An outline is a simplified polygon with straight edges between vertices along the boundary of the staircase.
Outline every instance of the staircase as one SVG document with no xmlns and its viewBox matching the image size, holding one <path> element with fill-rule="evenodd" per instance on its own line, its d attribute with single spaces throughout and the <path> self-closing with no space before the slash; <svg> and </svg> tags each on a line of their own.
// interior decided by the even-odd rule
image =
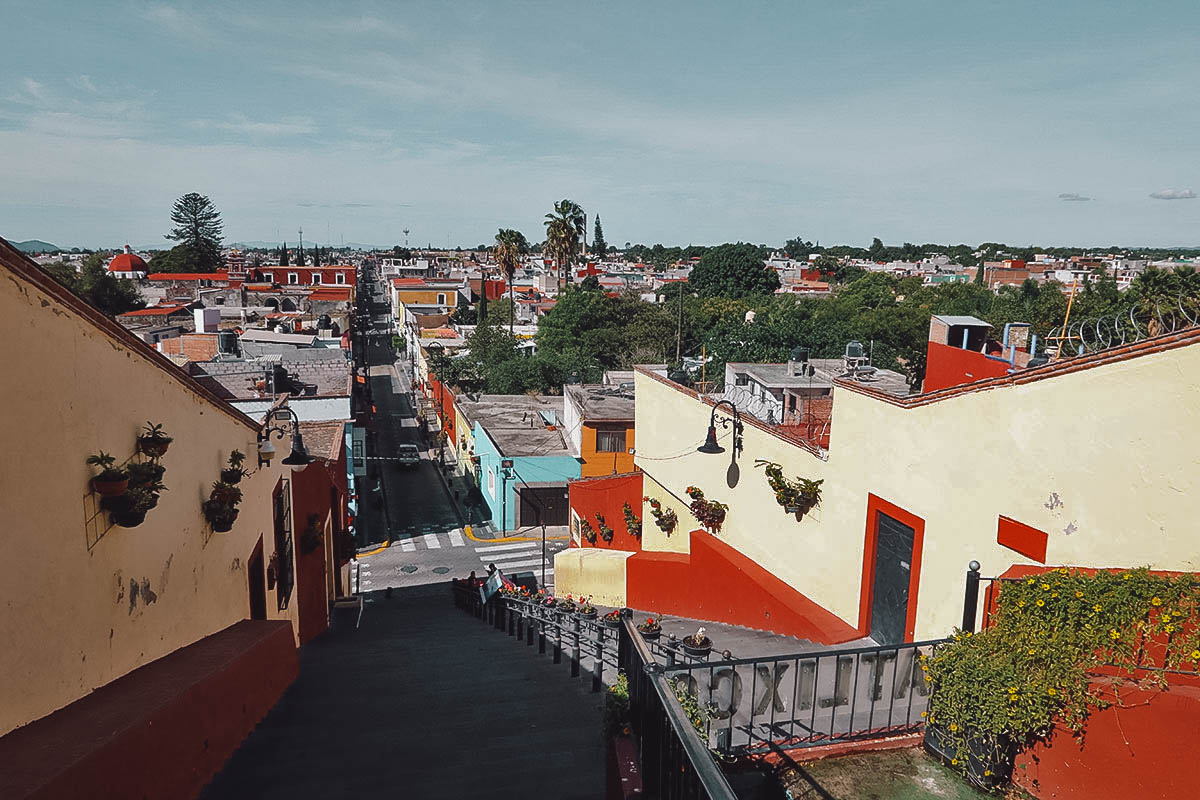
<svg viewBox="0 0 1200 800">
<path fill-rule="evenodd" d="M 331 631 L 300 649 L 300 677 L 205 790 L 203 798 L 346 797 L 365 792 L 408 798 L 534 797 L 595 798 L 604 796 L 603 694 L 589 693 L 587 684 L 562 680 L 562 668 L 512 645 L 511 640 L 453 607 L 446 583 L 396 590 L 389 601 L 378 592 L 371 596 L 359 629 L 354 629 L 355 610 L 337 619 Z"/>
</svg>

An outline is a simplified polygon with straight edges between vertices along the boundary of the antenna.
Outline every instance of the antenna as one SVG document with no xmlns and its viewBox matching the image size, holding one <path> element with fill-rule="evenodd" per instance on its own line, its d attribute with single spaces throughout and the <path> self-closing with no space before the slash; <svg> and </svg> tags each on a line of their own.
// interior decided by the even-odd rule
<svg viewBox="0 0 1200 800">
<path fill-rule="evenodd" d="M 405 236 L 405 249 L 408 249 L 409 243 L 409 238 L 410 229 L 406 227 L 402 230 Z"/>
</svg>

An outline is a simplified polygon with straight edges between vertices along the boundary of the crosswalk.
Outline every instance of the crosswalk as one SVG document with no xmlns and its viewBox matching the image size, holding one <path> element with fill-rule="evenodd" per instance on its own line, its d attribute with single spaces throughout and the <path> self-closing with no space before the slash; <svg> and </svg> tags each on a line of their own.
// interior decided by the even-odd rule
<svg viewBox="0 0 1200 800">
<path fill-rule="evenodd" d="M 478 544 L 468 541 L 461 529 L 453 529 L 448 531 L 418 534 L 395 542 L 392 546 L 406 553 L 472 547 L 483 569 L 492 564 L 509 575 L 519 572 L 533 572 L 540 580 L 542 576 L 542 545 L 540 541 L 509 542 L 498 540 L 494 543 Z M 553 540 L 547 543 L 545 577 L 548 585 L 553 586 L 553 555 L 566 547 L 566 541 Z M 369 584 L 370 580 L 364 580 L 364 584 Z"/>
</svg>

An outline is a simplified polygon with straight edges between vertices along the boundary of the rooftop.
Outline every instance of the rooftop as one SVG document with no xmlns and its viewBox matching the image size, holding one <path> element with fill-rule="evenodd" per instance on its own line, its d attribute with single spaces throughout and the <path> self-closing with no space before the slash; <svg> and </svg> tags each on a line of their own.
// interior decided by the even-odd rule
<svg viewBox="0 0 1200 800">
<path fill-rule="evenodd" d="M 570 455 L 561 431 L 564 398 L 541 395 L 482 395 L 473 400 L 464 395 L 459 398 L 458 405 L 469 424 L 477 423 L 485 429 L 504 456 L 547 456 Z M 547 418 L 554 420 L 554 429 L 547 428 Z"/>
<path fill-rule="evenodd" d="M 266 378 L 272 366 L 266 363 L 257 364 L 246 361 L 224 361 L 192 362 L 187 370 L 198 382 L 226 400 L 253 400 L 272 397 L 272 391 Z M 346 359 L 318 361 L 290 361 L 285 358 L 277 364 L 291 379 L 292 389 L 302 396 L 317 397 L 337 397 L 348 396 L 350 392 L 350 375 Z M 287 387 L 276 385 L 280 393 L 287 391 Z"/>
<path fill-rule="evenodd" d="M 933 318 L 951 326 L 972 326 L 993 327 L 988 323 L 973 316 L 957 315 L 933 315 Z"/>
<path fill-rule="evenodd" d="M 567 385 L 564 393 L 579 410 L 581 419 L 585 421 L 633 421 L 635 408 L 634 392 L 632 388 L 623 389 L 615 385 Z"/>
<path fill-rule="evenodd" d="M 344 443 L 345 429 L 344 423 L 339 421 L 301 421 L 299 426 L 306 448 L 312 457 L 333 461 L 339 458 Z"/>
<path fill-rule="evenodd" d="M 836 378 L 841 378 L 871 387 L 878 391 L 897 396 L 907 396 L 911 393 L 908 380 L 903 374 L 890 370 L 878 368 L 861 368 L 856 376 L 847 371 L 843 358 L 830 359 L 810 359 L 807 363 L 814 368 L 814 376 L 792 374 L 790 363 L 763 363 L 729 362 L 726 367 L 738 373 L 747 374 L 766 387 L 786 389 L 831 388 Z"/>
</svg>

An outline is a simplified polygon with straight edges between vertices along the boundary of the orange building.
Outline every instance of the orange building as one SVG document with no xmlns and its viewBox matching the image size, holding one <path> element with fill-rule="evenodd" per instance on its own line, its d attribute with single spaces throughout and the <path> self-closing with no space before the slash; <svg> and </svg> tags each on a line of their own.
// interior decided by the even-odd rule
<svg viewBox="0 0 1200 800">
<path fill-rule="evenodd" d="M 632 387 L 601 385 L 569 385 L 564 388 L 564 426 L 569 449 L 581 463 L 581 476 L 585 478 L 628 473 L 636 471 L 634 464 L 634 395 Z"/>
</svg>

